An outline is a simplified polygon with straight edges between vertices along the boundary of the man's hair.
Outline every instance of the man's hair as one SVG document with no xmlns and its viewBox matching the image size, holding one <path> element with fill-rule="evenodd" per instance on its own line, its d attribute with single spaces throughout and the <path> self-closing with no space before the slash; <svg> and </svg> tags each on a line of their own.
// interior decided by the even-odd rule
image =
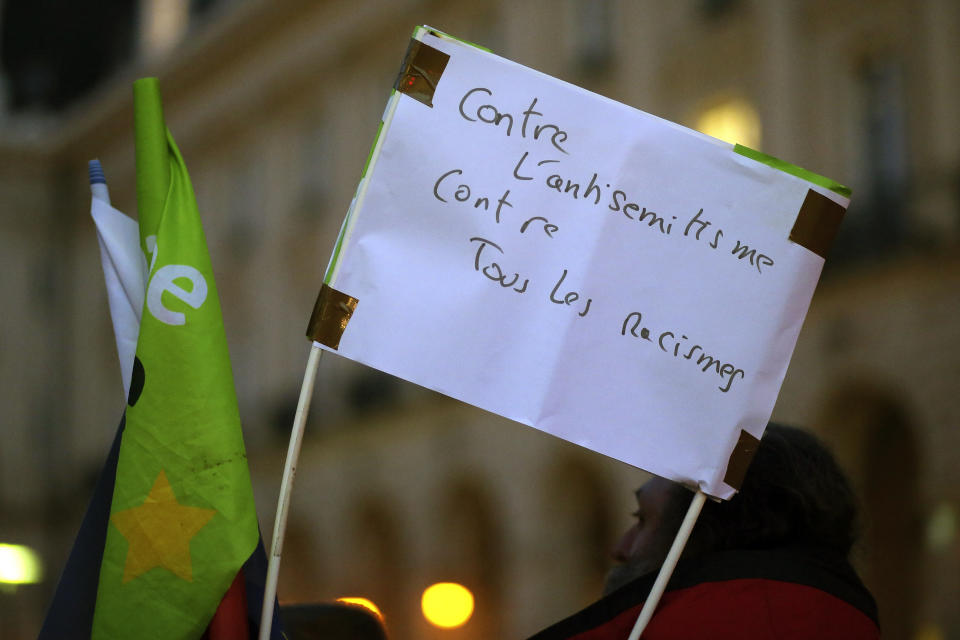
<svg viewBox="0 0 960 640">
<path fill-rule="evenodd" d="M 757 549 L 787 546 L 813 547 L 832 550 L 847 557 L 858 535 L 857 508 L 855 496 L 845 475 L 825 445 L 815 435 L 800 429 L 769 423 L 739 493 L 726 502 L 707 501 L 687 545 L 690 554 L 731 549 Z M 678 526 L 691 498 L 686 490 L 687 497 L 674 501 Z"/>
</svg>

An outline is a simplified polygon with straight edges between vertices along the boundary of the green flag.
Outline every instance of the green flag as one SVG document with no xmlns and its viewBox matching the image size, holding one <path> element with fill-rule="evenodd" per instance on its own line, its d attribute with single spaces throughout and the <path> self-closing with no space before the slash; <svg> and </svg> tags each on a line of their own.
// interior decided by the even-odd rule
<svg viewBox="0 0 960 640">
<path fill-rule="evenodd" d="M 220 306 L 195 198 L 185 164 L 165 125 L 156 78 L 134 82 L 138 207 L 141 244 L 149 266 L 146 295 L 111 508 L 110 523 L 103 554 L 93 626 L 93 638 L 198 638 L 204 631 L 225 592 L 257 544 L 259 534 Z"/>
</svg>

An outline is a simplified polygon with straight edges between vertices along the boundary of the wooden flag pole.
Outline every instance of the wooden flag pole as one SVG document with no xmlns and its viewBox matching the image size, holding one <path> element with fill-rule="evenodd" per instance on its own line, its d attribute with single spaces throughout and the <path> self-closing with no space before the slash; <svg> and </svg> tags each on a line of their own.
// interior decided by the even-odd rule
<svg viewBox="0 0 960 640">
<path fill-rule="evenodd" d="M 324 350 L 314 341 L 311 348 L 301 389 L 288 448 L 276 515 L 263 599 L 259 640 L 269 640 L 271 634 L 281 555 L 294 479 L 308 412 L 312 396 L 317 370 Z"/>
<path fill-rule="evenodd" d="M 627 640 L 638 640 L 652 617 L 691 533 L 705 502 L 706 496 L 702 491 L 697 491 L 693 498 L 686 514 L 667 556 L 662 565 L 650 593 L 643 606 L 636 622 Z"/>
</svg>

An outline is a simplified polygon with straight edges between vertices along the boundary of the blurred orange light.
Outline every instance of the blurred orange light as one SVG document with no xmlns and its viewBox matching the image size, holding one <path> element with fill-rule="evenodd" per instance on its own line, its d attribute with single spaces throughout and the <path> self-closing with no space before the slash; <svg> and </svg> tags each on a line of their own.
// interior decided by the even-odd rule
<svg viewBox="0 0 960 640">
<path fill-rule="evenodd" d="M 364 607 L 374 613 L 379 619 L 383 620 L 383 615 L 377 606 L 369 599 L 361 597 L 343 597 L 337 598 L 337 602 L 341 602 L 346 604 Z"/>
<path fill-rule="evenodd" d="M 474 608 L 474 596 L 466 587 L 456 583 L 445 582 L 432 585 L 425 590 L 422 596 L 421 605 L 424 616 L 430 623 L 438 627 L 447 629 L 459 627 L 466 623 L 472 615 Z"/>
</svg>

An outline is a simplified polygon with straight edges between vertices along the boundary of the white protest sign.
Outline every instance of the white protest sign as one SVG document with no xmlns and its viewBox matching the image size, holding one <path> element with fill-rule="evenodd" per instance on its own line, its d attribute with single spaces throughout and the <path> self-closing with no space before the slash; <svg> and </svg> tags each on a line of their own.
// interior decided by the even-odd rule
<svg viewBox="0 0 960 640">
<path fill-rule="evenodd" d="M 440 76 L 427 80 L 414 58 L 388 105 L 382 129 L 327 272 L 326 285 L 358 301 L 336 353 L 721 498 L 729 498 L 739 483 L 727 475 L 732 454 L 759 438 L 770 416 L 823 263 L 812 241 L 796 240 L 827 211 L 837 219 L 849 201 L 818 176 L 798 177 L 741 154 L 729 145 L 526 68 L 423 27 L 414 34 L 426 55 L 449 57 Z M 403 93 L 403 83 L 427 85 L 433 96 L 421 101 Z M 749 455 L 737 453 L 731 466 L 749 463 Z"/>
</svg>

